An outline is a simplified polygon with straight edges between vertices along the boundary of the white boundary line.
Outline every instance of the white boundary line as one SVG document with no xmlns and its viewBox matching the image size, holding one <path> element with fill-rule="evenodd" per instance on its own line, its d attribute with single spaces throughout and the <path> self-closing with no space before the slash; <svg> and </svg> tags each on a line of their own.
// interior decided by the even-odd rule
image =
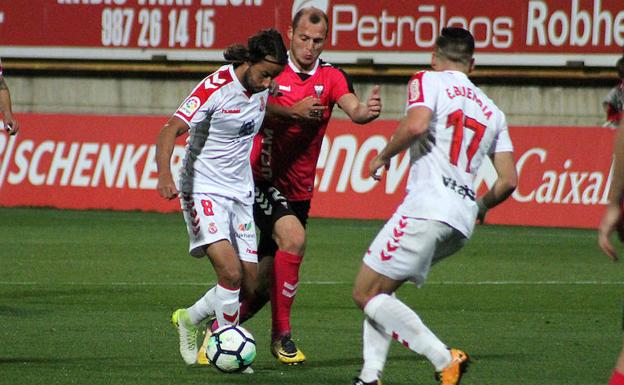
<svg viewBox="0 0 624 385">
<path fill-rule="evenodd" d="M 442 286 L 446 285 L 451 286 L 455 285 L 478 286 L 527 285 L 531 286 L 546 285 L 556 286 L 557 285 L 567 285 L 588 286 L 592 285 L 603 286 L 613 286 L 624 285 L 624 281 L 430 281 L 424 285 L 437 285 Z M 20 282 L 0 281 L 0 286 L 118 286 L 135 287 L 148 286 L 163 286 L 167 287 L 178 286 L 213 286 L 215 282 L 200 283 L 200 282 L 177 283 L 165 282 L 114 282 L 110 283 L 70 282 L 30 282 L 26 281 Z M 301 281 L 300 285 L 315 285 L 319 286 L 328 285 L 350 285 L 354 283 L 350 281 Z"/>
</svg>

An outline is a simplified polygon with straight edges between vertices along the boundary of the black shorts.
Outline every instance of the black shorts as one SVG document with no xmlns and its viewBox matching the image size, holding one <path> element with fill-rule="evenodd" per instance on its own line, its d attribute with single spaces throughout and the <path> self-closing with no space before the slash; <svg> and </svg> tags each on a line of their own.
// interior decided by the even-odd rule
<svg viewBox="0 0 624 385">
<path fill-rule="evenodd" d="M 255 198 L 253 208 L 254 221 L 259 230 L 258 239 L 259 239 L 258 250 L 258 255 L 259 259 L 267 255 L 274 255 L 277 250 L 277 245 L 272 238 L 273 226 L 277 220 L 287 215 L 293 215 L 297 217 L 304 227 L 306 226 L 310 208 L 310 200 L 298 201 L 289 201 L 283 196 L 279 190 L 267 183 L 260 183 L 255 186 Z"/>
</svg>

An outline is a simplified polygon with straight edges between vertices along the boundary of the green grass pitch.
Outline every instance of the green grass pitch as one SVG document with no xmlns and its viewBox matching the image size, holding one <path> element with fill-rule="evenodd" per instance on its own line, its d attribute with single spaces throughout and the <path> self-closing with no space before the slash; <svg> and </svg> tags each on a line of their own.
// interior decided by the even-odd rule
<svg viewBox="0 0 624 385">
<path fill-rule="evenodd" d="M 168 321 L 174 309 L 192 304 L 215 280 L 207 260 L 196 260 L 186 254 L 187 240 L 181 215 L 130 212 L 64 211 L 49 209 L 0 209 L 0 385 L 104 384 L 153 385 L 164 384 L 349 385 L 361 365 L 361 314 L 351 301 L 351 287 L 362 255 L 382 223 L 377 221 L 311 219 L 309 226 L 308 246 L 293 316 L 293 328 L 298 344 L 306 354 L 309 362 L 294 368 L 278 364 L 268 352 L 270 317 L 266 308 L 246 324 L 258 341 L 258 355 L 254 375 L 224 375 L 209 367 L 186 367 L 179 356 L 176 333 Z M 445 343 L 465 349 L 475 359 L 461 385 L 557 385 L 606 385 L 622 341 L 621 331 L 624 276 L 621 264 L 613 264 L 597 250 L 595 231 L 495 226 L 479 226 L 470 243 L 458 254 L 434 267 L 424 288 L 407 285 L 397 293 Z M 385 385 L 435 384 L 432 368 L 428 362 L 394 341 L 383 378 Z"/>
</svg>

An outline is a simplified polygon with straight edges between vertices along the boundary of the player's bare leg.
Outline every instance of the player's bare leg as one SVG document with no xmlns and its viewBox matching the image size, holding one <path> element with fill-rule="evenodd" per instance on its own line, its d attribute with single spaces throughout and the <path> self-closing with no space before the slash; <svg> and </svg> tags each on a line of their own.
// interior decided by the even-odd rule
<svg viewBox="0 0 624 385">
<path fill-rule="evenodd" d="M 291 310 L 297 291 L 299 280 L 299 272 L 305 247 L 305 229 L 297 217 L 293 215 L 286 215 L 276 221 L 273 230 L 273 237 L 278 246 L 273 263 L 273 271 L 271 283 L 272 327 L 272 339 L 271 350 L 273 355 L 283 364 L 295 365 L 305 361 L 305 355 L 297 347 L 292 338 L 290 323 Z"/>
<path fill-rule="evenodd" d="M 258 274 L 258 264 L 253 262 L 241 261 L 242 268 L 241 297 L 242 298 L 239 322 L 243 322 L 242 316 L 243 312 L 243 303 L 254 302 L 254 299 L 256 291 Z M 208 341 L 212 335 L 212 331 L 220 326 L 215 316 L 209 318 L 203 331 L 202 341 L 197 354 L 197 364 L 202 365 L 209 365 L 210 363 L 206 356 L 206 348 Z"/>
<path fill-rule="evenodd" d="M 274 258 L 271 254 L 264 256 L 259 256 L 256 288 L 253 296 L 243 298 L 241 301 L 241 309 L 240 322 L 241 324 L 251 318 L 267 304 L 270 300 L 270 287 L 273 277 L 273 262 Z"/>
<path fill-rule="evenodd" d="M 239 313 L 239 295 L 242 276 L 241 263 L 236 252 L 229 241 L 221 240 L 208 245 L 205 250 L 218 277 L 218 284 L 210 290 L 192 306 L 186 309 L 177 309 L 172 316 L 172 322 L 178 331 L 180 340 L 180 352 L 186 364 L 205 364 L 205 354 L 200 354 L 197 344 L 198 330 L 201 321 L 214 314 L 221 324 L 237 324 Z"/>
<path fill-rule="evenodd" d="M 392 294 L 400 287 L 403 282 L 391 279 L 376 272 L 363 263 L 356 279 L 353 294 L 354 300 L 372 322 L 376 326 L 411 350 L 427 357 L 436 369 L 442 384 L 457 384 L 460 380 L 468 360 L 467 354 L 455 349 L 450 350 L 436 337 L 422 321 L 418 315 Z M 379 379 L 387 351 L 373 350 L 366 347 L 373 342 L 364 339 L 364 351 L 368 352 L 361 375 L 368 378 L 362 379 L 362 383 L 373 383 Z M 371 372 L 376 371 L 380 372 L 377 378 L 371 378 Z M 378 363 L 382 364 L 381 369 Z"/>
<path fill-rule="evenodd" d="M 243 274 L 241 262 L 234 248 L 228 240 L 222 240 L 214 243 L 210 244 L 206 250 L 217 276 L 216 301 L 215 315 L 220 326 L 231 324 L 238 324 L 239 318 L 239 298 Z"/>
</svg>

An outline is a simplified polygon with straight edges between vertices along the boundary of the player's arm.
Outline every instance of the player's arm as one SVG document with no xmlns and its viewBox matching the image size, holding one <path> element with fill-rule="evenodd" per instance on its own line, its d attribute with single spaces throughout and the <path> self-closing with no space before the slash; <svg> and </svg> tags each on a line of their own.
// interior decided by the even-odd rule
<svg viewBox="0 0 624 385">
<path fill-rule="evenodd" d="M 282 121 L 303 122 L 311 121 L 316 122 L 320 121 L 323 112 L 327 107 L 320 104 L 320 99 L 309 96 L 288 107 L 274 103 L 269 103 L 267 106 L 267 118 L 274 119 Z"/>
<path fill-rule="evenodd" d="M 172 199 L 176 197 L 178 193 L 172 175 L 170 166 L 171 158 L 175 144 L 176 137 L 181 135 L 188 131 L 189 127 L 183 120 L 173 115 L 161 130 L 157 140 L 156 153 L 156 158 L 158 173 L 158 178 L 157 189 L 161 197 L 168 199 Z"/>
<path fill-rule="evenodd" d="M 621 202 L 624 196 L 624 121 L 621 122 L 615 139 L 613 151 L 614 163 L 613 179 L 609 193 L 609 201 L 600 223 L 598 230 L 598 243 L 603 252 L 613 260 L 617 262 L 618 258 L 614 246 L 610 241 L 609 237 L 616 227 L 622 216 Z"/>
<path fill-rule="evenodd" d="M 409 109 L 406 116 L 400 122 L 390 141 L 380 153 L 376 157 L 372 159 L 369 165 L 369 176 L 377 180 L 381 178 L 377 170 L 383 166 L 387 168 L 389 166 L 391 158 L 405 150 L 413 143 L 428 132 L 429 123 L 432 117 L 432 110 L 427 107 L 422 106 L 418 106 Z"/>
<path fill-rule="evenodd" d="M 19 124 L 13 117 L 11 100 L 10 93 L 8 86 L 3 76 L 0 74 L 0 111 L 2 114 L 5 128 L 10 135 L 13 135 L 17 133 L 19 129 Z"/>
<path fill-rule="evenodd" d="M 512 152 L 496 152 L 490 156 L 497 174 L 497 179 L 493 185 L 486 194 L 479 198 L 477 202 L 479 209 L 477 220 L 483 221 L 487 210 L 496 206 L 504 201 L 512 194 L 516 187 L 518 178 L 514 160 Z"/>
<path fill-rule="evenodd" d="M 380 85 L 375 85 L 371 91 L 366 103 L 361 102 L 359 98 L 353 93 L 348 93 L 340 97 L 337 102 L 339 106 L 351 119 L 354 123 L 363 124 L 367 123 L 375 119 L 380 115 L 382 107 L 380 96 Z"/>
</svg>

